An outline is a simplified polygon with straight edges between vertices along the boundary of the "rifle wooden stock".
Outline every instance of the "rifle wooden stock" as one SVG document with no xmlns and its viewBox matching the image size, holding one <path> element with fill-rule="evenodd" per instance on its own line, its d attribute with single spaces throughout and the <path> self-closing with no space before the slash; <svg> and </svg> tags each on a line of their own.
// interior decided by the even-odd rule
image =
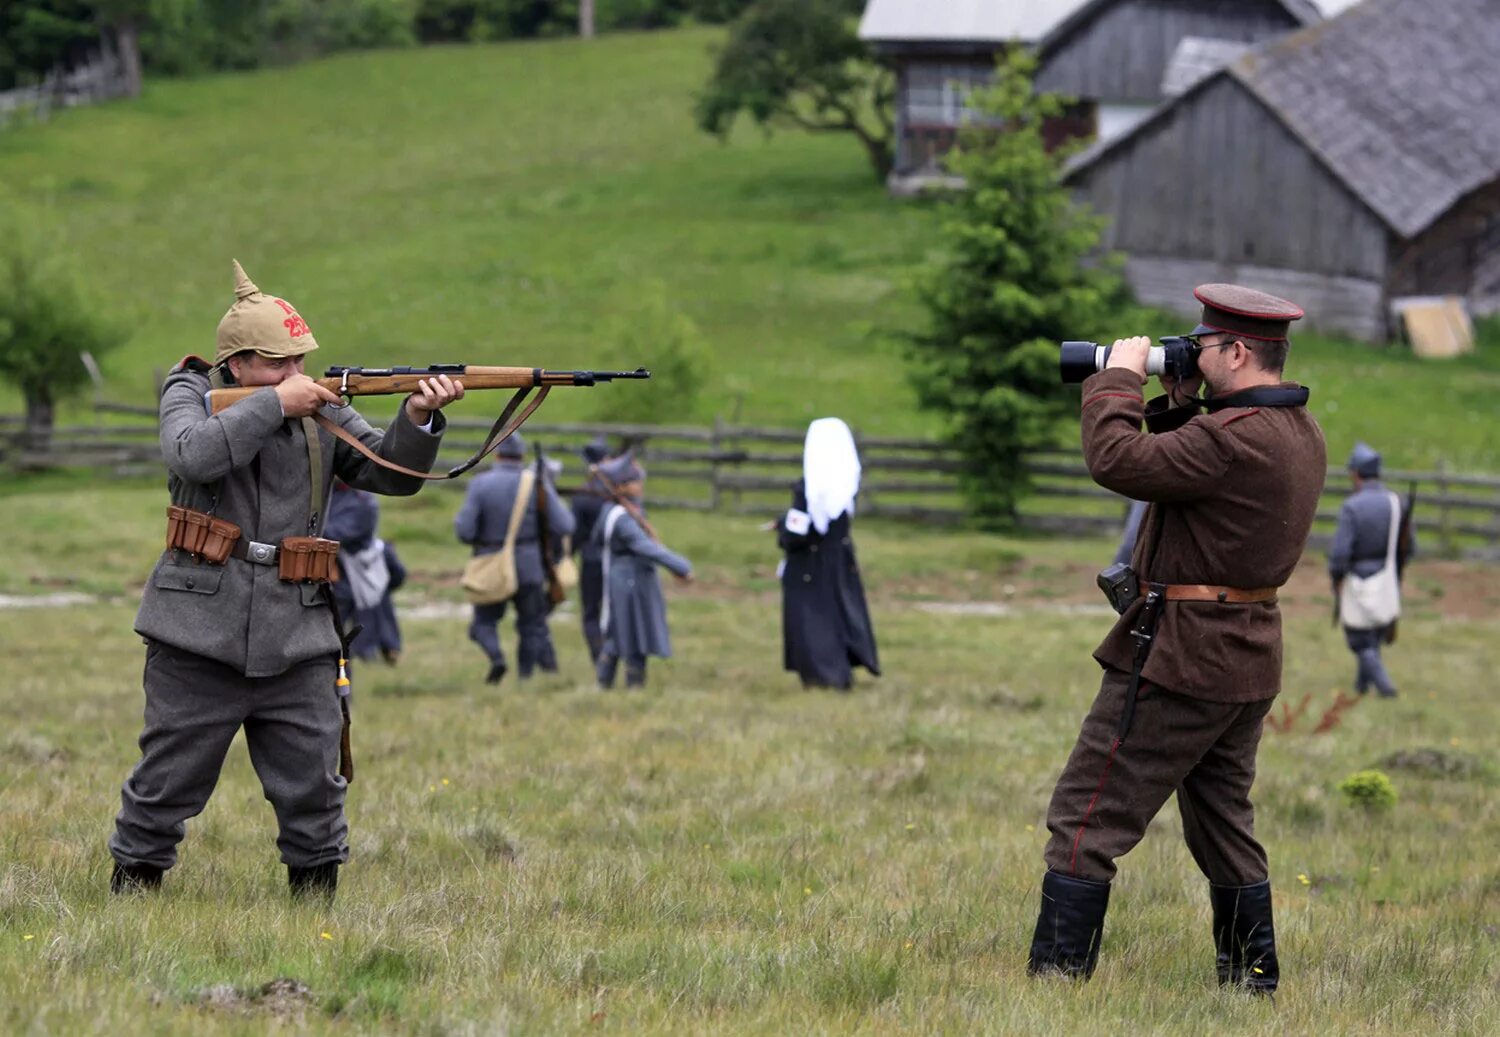
<svg viewBox="0 0 1500 1037">
<path fill-rule="evenodd" d="M 553 371 L 536 368 L 464 365 L 452 364 L 424 368 L 358 369 L 330 368 L 328 374 L 315 380 L 330 391 L 348 397 L 370 395 L 408 394 L 417 391 L 419 380 L 445 374 L 459 382 L 468 390 L 567 386 L 572 387 L 587 387 L 619 378 L 640 379 L 649 378 L 649 372 L 641 369 L 631 372 Z M 235 387 L 211 390 L 209 394 L 209 413 L 216 414 L 265 386 L 255 387 Z"/>
</svg>

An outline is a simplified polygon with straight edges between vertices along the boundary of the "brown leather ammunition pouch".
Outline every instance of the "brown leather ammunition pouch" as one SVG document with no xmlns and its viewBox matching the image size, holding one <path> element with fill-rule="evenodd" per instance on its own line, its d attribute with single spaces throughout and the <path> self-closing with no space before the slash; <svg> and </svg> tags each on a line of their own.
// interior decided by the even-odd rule
<svg viewBox="0 0 1500 1037">
<path fill-rule="evenodd" d="M 167 509 L 167 524 L 166 547 L 187 552 L 198 559 L 215 564 L 223 564 L 230 555 L 235 543 L 241 536 L 241 529 L 236 524 L 193 509 L 170 504 Z"/>
<path fill-rule="evenodd" d="M 280 579 L 290 582 L 334 583 L 338 578 L 336 560 L 339 547 L 338 541 L 309 536 L 305 537 L 287 537 L 281 541 L 278 558 Z"/>
</svg>

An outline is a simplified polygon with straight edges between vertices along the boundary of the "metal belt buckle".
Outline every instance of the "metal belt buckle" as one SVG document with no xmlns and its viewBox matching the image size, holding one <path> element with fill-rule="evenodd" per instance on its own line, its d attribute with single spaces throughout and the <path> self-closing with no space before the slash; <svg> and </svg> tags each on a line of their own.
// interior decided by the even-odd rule
<svg viewBox="0 0 1500 1037">
<path fill-rule="evenodd" d="M 246 557 L 250 562 L 267 566 L 277 564 L 278 549 L 276 545 L 250 541 L 247 546 Z"/>
</svg>

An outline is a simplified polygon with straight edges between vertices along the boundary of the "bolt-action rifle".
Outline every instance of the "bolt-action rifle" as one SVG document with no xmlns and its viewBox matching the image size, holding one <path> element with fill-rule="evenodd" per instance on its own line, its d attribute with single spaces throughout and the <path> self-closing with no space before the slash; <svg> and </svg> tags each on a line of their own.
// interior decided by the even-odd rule
<svg viewBox="0 0 1500 1037">
<path fill-rule="evenodd" d="M 398 366 L 389 368 L 329 367 L 324 377 L 315 381 L 348 400 L 353 396 L 403 394 L 417 391 L 419 380 L 444 375 L 462 383 L 465 390 L 510 388 L 516 390 L 487 435 L 481 448 L 469 459 L 445 473 L 424 473 L 400 466 L 377 455 L 348 432 L 319 413 L 312 420 L 375 463 L 410 476 L 426 479 L 453 479 L 470 470 L 529 419 L 546 398 L 551 388 L 559 386 L 588 387 L 615 380 L 651 378 L 645 367 L 630 371 L 549 371 L 540 368 L 439 364 L 425 367 Z M 211 390 L 208 395 L 209 413 L 216 414 L 263 387 L 231 387 Z"/>
</svg>

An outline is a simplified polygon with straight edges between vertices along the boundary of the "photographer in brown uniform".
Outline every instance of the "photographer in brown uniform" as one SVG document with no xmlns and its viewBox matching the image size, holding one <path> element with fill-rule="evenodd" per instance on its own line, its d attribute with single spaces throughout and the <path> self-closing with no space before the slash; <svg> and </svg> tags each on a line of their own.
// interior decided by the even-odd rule
<svg viewBox="0 0 1500 1037">
<path fill-rule="evenodd" d="M 1307 389 L 1282 380 L 1289 326 L 1303 311 L 1285 300 L 1234 285 L 1201 285 L 1194 294 L 1203 305 L 1201 324 L 1185 337 L 1191 361 L 1180 380 L 1163 375 L 1164 397 L 1145 403 L 1148 338 L 1115 341 L 1104 369 L 1083 382 L 1081 442 L 1094 481 L 1122 495 L 1150 502 L 1129 567 L 1138 583 L 1115 595 L 1122 615 L 1094 655 L 1106 673 L 1050 802 L 1041 908 L 1030 953 L 1030 972 L 1088 978 L 1096 964 L 1115 860 L 1130 851 L 1174 791 L 1189 849 L 1209 881 L 1219 980 L 1269 994 L 1278 980 L 1266 852 L 1254 837 L 1250 794 L 1263 719 L 1280 689 L 1282 638 L 1276 590 L 1288 579 L 1302 554 L 1327 471 L 1324 435 L 1306 408 Z"/>
</svg>

